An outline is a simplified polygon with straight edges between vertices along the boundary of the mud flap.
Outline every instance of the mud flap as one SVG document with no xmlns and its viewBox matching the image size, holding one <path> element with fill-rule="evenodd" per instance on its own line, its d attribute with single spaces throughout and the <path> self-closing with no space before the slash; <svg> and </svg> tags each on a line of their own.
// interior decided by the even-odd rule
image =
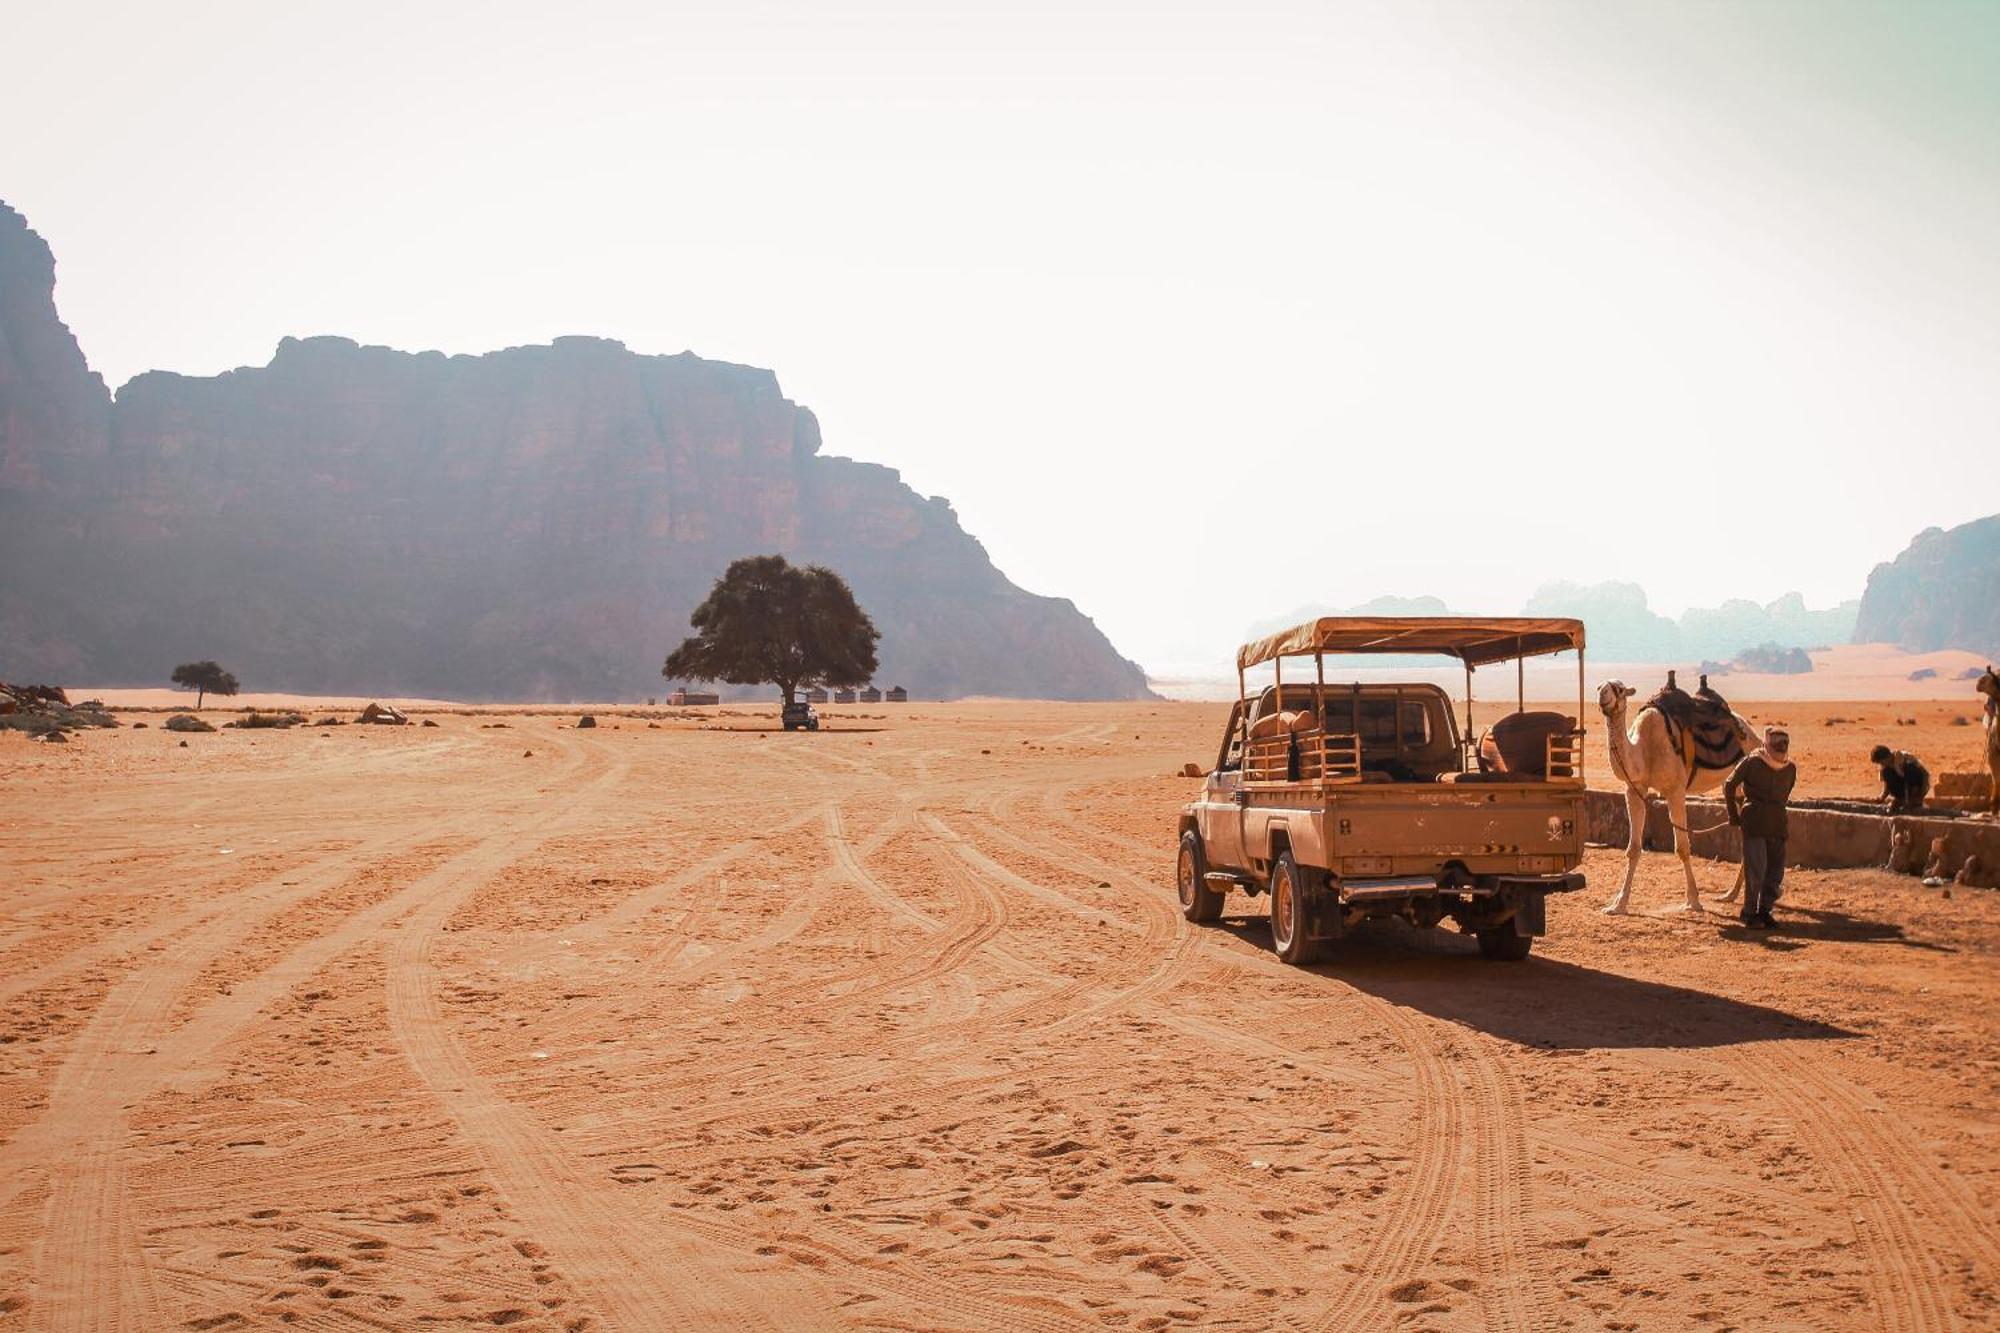
<svg viewBox="0 0 2000 1333">
<path fill-rule="evenodd" d="M 1515 933 L 1521 936 L 1542 936 L 1546 934 L 1545 894 L 1537 892 L 1520 894 L 1512 920 Z"/>
<path fill-rule="evenodd" d="M 1306 916 L 1306 938 L 1315 941 L 1334 940 L 1343 937 L 1345 909 L 1340 901 L 1338 891 L 1321 882 L 1309 895 Z"/>
</svg>

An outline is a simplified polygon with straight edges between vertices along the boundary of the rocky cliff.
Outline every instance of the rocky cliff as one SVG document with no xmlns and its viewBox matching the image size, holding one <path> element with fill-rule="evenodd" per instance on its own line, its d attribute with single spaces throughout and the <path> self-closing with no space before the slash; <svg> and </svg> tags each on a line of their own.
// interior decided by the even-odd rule
<svg viewBox="0 0 2000 1333">
<path fill-rule="evenodd" d="M 1948 529 L 1931 528 L 1918 535 L 1894 561 L 1877 565 L 1869 578 L 1853 637 L 1855 642 L 1891 642 L 1914 651 L 1967 649 L 2000 661 L 2000 514 Z"/>
<path fill-rule="evenodd" d="M 0 536 L 0 674 L 105 684 L 158 683 L 182 659 L 218 658 L 253 688 L 506 699 L 624 699 L 666 692 L 658 663 L 687 630 L 687 615 L 731 558 L 770 550 L 841 571 L 882 631 L 880 680 L 928 697 L 986 694 L 1062 698 L 1143 697 L 1144 678 L 1070 602 L 1028 594 L 1006 580 L 942 499 L 919 497 L 890 469 L 825 455 L 814 415 L 784 397 L 772 372 L 694 357 L 637 355 L 616 342 L 580 337 L 474 356 L 400 352 L 335 338 L 285 339 L 269 364 L 204 379 L 156 372 L 135 377 L 110 403 L 54 312 L 50 252 L 10 211 L 0 229 Z"/>
<path fill-rule="evenodd" d="M 54 259 L 49 247 L 19 213 L 0 202 L 0 503 L 25 502 L 78 480 L 101 461 L 109 424 L 110 398 L 102 379 L 90 370 L 76 340 L 58 316 L 54 300 Z"/>
</svg>

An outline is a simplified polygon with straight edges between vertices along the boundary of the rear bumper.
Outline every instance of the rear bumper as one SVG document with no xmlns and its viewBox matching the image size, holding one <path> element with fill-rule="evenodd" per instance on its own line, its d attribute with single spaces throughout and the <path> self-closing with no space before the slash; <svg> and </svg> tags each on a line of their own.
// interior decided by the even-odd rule
<svg viewBox="0 0 2000 1333">
<path fill-rule="evenodd" d="M 1339 884 L 1340 899 L 1350 903 L 1446 894 L 1456 897 L 1478 898 L 1571 892 L 1585 888 L 1585 877 L 1580 871 L 1546 875 L 1509 874 L 1484 878 L 1472 884 L 1446 885 L 1429 876 L 1344 881 Z"/>
<path fill-rule="evenodd" d="M 1496 877 L 1496 886 L 1500 891 L 1554 893 L 1578 891 L 1585 887 L 1585 877 L 1580 871 L 1553 875 L 1505 875 Z"/>
</svg>

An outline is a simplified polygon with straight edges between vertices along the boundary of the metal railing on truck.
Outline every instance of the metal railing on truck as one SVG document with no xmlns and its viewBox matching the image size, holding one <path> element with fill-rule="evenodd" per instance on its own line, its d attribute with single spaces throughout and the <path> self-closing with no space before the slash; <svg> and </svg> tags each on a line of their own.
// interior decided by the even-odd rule
<svg viewBox="0 0 2000 1333">
<path fill-rule="evenodd" d="M 1312 730 L 1250 739 L 1245 755 L 1242 775 L 1245 782 L 1279 784 L 1308 782 L 1313 783 L 1349 784 L 1362 782 L 1361 739 L 1355 735 Z M 1552 734 L 1544 739 L 1543 781 L 1580 781 L 1583 752 L 1583 732 L 1579 730 Z"/>
<path fill-rule="evenodd" d="M 1362 779 L 1360 736 L 1349 734 L 1328 734 L 1318 730 L 1250 739 L 1245 755 L 1243 773 L 1245 782 L 1306 782 L 1359 783 Z"/>
</svg>

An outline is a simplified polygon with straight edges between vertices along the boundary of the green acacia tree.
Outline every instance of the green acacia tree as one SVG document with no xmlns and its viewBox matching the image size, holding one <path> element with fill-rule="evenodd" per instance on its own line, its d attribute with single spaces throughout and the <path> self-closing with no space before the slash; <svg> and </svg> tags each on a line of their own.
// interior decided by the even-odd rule
<svg viewBox="0 0 2000 1333">
<path fill-rule="evenodd" d="M 237 695 L 240 685 L 234 675 L 212 660 L 198 662 L 181 664 L 174 669 L 170 678 L 172 684 L 180 687 L 198 689 L 197 712 L 200 708 L 206 693 L 213 692 L 225 697 Z"/>
<path fill-rule="evenodd" d="M 661 674 L 672 680 L 778 685 L 788 704 L 802 685 L 855 686 L 866 684 L 876 672 L 879 633 L 841 576 L 822 566 L 795 567 L 778 554 L 734 560 L 689 620 L 696 633 L 682 642 L 666 659 Z"/>
</svg>

